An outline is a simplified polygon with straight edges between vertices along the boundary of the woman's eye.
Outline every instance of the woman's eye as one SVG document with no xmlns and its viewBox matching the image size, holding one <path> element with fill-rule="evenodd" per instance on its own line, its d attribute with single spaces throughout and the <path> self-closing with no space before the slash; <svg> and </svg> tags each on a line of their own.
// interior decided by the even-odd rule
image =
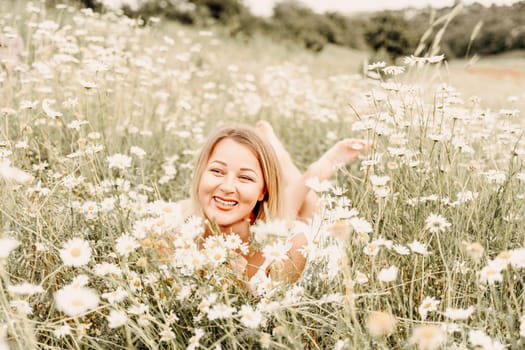
<svg viewBox="0 0 525 350">
<path fill-rule="evenodd" d="M 240 176 L 241 179 L 244 180 L 253 182 L 254 181 L 251 177 L 247 176 Z"/>
<path fill-rule="evenodd" d="M 222 173 L 221 169 L 215 168 L 213 168 L 209 170 L 211 172 L 217 174 L 222 174 Z"/>
</svg>

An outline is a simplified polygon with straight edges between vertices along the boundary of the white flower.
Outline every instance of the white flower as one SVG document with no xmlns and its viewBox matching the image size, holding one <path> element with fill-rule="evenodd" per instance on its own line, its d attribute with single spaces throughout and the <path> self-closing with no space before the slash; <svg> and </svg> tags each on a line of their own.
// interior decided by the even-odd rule
<svg viewBox="0 0 525 350">
<path fill-rule="evenodd" d="M 190 338 L 189 341 L 188 345 L 187 350 L 192 350 L 196 349 L 199 345 L 200 338 L 201 339 L 204 335 L 205 333 L 203 329 L 199 328 L 196 328 L 195 331 L 195 335 Z"/>
<path fill-rule="evenodd" d="M 131 166 L 132 158 L 126 155 L 117 153 L 111 156 L 108 156 L 107 158 L 109 165 L 109 169 L 114 168 L 122 170 L 124 170 L 130 167 Z"/>
<path fill-rule="evenodd" d="M 60 339 L 66 336 L 71 334 L 71 328 L 69 325 L 65 324 L 64 325 L 58 328 L 53 331 L 53 335 L 57 338 Z"/>
<path fill-rule="evenodd" d="M 213 320 L 217 319 L 228 318 L 232 316 L 232 314 L 237 310 L 233 307 L 229 306 L 225 304 L 216 304 L 209 309 L 207 314 L 209 320 Z"/>
<path fill-rule="evenodd" d="M 466 309 L 447 308 L 445 312 L 445 316 L 453 320 L 461 320 L 466 319 L 472 315 L 474 311 L 474 308 L 475 307 L 471 306 Z"/>
<path fill-rule="evenodd" d="M 372 225 L 366 220 L 362 218 L 357 217 L 353 217 L 348 220 L 349 223 L 357 233 L 370 233 L 374 230 L 373 229 Z"/>
<path fill-rule="evenodd" d="M 119 310 L 111 310 L 109 314 L 109 315 L 106 316 L 108 323 L 108 327 L 111 328 L 117 328 L 123 326 L 127 321 L 127 315 L 125 311 Z"/>
<path fill-rule="evenodd" d="M 501 350 L 505 349 L 500 343 L 500 342 L 496 340 L 492 340 L 484 331 L 480 330 L 471 330 L 468 334 L 469 343 L 470 342 L 474 348 L 479 347 L 484 350 Z"/>
<path fill-rule="evenodd" d="M 20 245 L 19 241 L 13 238 L 7 237 L 8 238 L 4 238 L 0 239 L 0 259 L 4 259 L 8 257 L 10 253 Z"/>
<path fill-rule="evenodd" d="M 525 266 L 525 248 L 518 248 L 520 249 L 515 249 L 511 251 L 511 257 L 510 261 L 511 265 L 515 268 L 524 268 Z"/>
<path fill-rule="evenodd" d="M 29 315 L 33 313 L 32 307 L 30 305 L 26 300 L 11 300 L 9 304 L 10 304 L 10 306 L 14 308 L 20 313 L 24 315 Z"/>
<path fill-rule="evenodd" d="M 308 187 L 314 191 L 319 193 L 322 192 L 328 192 L 331 188 L 332 186 L 328 180 L 320 181 L 318 177 L 314 177 L 307 179 L 305 183 L 307 187 Z"/>
<path fill-rule="evenodd" d="M 291 243 L 274 242 L 273 244 L 268 244 L 262 248 L 264 258 L 272 262 L 279 263 L 290 258 L 287 255 L 291 247 Z"/>
<path fill-rule="evenodd" d="M 140 246 L 136 239 L 132 236 L 129 234 L 124 234 L 118 238 L 116 242 L 116 246 L 115 248 L 118 253 L 122 256 L 123 256 L 127 257 L 130 253 L 134 252 L 136 248 Z"/>
<path fill-rule="evenodd" d="M 284 220 L 280 220 L 276 219 L 276 220 L 267 221 L 263 221 L 259 220 L 255 224 L 251 226 L 250 230 L 254 236 L 255 240 L 259 243 L 263 244 L 271 237 L 280 237 L 285 238 L 289 236 L 288 223 Z"/>
<path fill-rule="evenodd" d="M 428 314 L 428 312 L 435 311 L 436 311 L 438 306 L 441 302 L 438 300 L 434 298 L 436 297 L 426 297 L 422 302 L 418 309 L 419 313 L 420 313 L 422 320 L 425 320 Z"/>
<path fill-rule="evenodd" d="M 24 282 L 24 283 L 13 285 L 9 285 L 7 288 L 10 293 L 14 294 L 18 294 L 31 295 L 44 292 L 44 290 L 40 285 L 36 285 L 28 283 L 29 282 Z"/>
<path fill-rule="evenodd" d="M 393 245 L 393 250 L 397 253 L 401 255 L 408 255 L 410 254 L 410 250 L 406 247 L 402 245 L 396 244 Z"/>
<path fill-rule="evenodd" d="M 94 274 L 101 277 L 109 274 L 113 275 L 118 276 L 122 274 L 122 271 L 119 266 L 113 263 L 102 262 L 104 263 L 97 264 L 93 269 Z"/>
<path fill-rule="evenodd" d="M 80 238 L 73 238 L 66 242 L 63 248 L 59 252 L 61 258 L 66 266 L 72 266 L 79 267 L 88 264 L 91 258 L 92 251 L 90 247 L 88 242 Z"/>
<path fill-rule="evenodd" d="M 245 326 L 249 328 L 257 328 L 261 323 L 263 319 L 262 313 L 258 310 L 254 310 L 251 306 L 247 305 L 242 305 L 238 313 L 241 317 L 240 322 Z"/>
<path fill-rule="evenodd" d="M 448 229 L 451 225 L 443 216 L 431 213 L 427 218 L 425 222 L 425 227 L 429 232 L 434 233 L 438 233 L 443 232 Z"/>
<path fill-rule="evenodd" d="M 419 254 L 423 255 L 427 255 L 429 253 L 427 249 L 425 244 L 422 243 L 417 241 L 413 241 L 412 243 L 407 244 L 412 251 Z"/>
<path fill-rule="evenodd" d="M 388 268 L 384 268 L 379 271 L 378 277 L 379 281 L 384 282 L 390 282 L 394 281 L 397 277 L 398 269 L 396 266 L 393 265 Z"/>
<path fill-rule="evenodd" d="M 123 300 L 128 296 L 128 292 L 121 287 L 118 287 L 115 291 L 111 292 L 103 293 L 101 296 L 102 298 L 107 300 L 111 304 L 117 303 Z"/>
<path fill-rule="evenodd" d="M 95 290 L 84 287 L 76 287 L 69 285 L 59 290 L 55 293 L 55 300 L 56 308 L 69 316 L 73 317 L 81 315 L 96 308 L 99 303 L 99 297 Z"/>
<path fill-rule="evenodd" d="M 520 320 L 520 333 L 519 333 L 521 337 L 525 337 L 525 315 L 523 315 Z"/>
<path fill-rule="evenodd" d="M 131 146 L 130 151 L 131 154 L 136 155 L 139 159 L 143 159 L 146 154 L 146 152 L 141 148 L 137 146 Z"/>
<path fill-rule="evenodd" d="M 496 262 L 492 261 L 491 261 L 483 268 L 482 269 L 479 273 L 480 282 L 482 283 L 486 283 L 490 285 L 494 284 L 496 282 L 501 282 L 503 278 L 501 272 L 504 268 L 506 266 L 501 266 L 503 265 Z"/>
<path fill-rule="evenodd" d="M 175 333 L 168 328 L 165 329 L 160 332 L 161 337 L 160 340 L 161 341 L 168 342 L 174 339 L 175 339 Z"/>
<path fill-rule="evenodd" d="M 4 178 L 5 180 L 15 182 L 24 185 L 28 185 L 32 183 L 34 179 L 32 175 L 18 168 L 11 166 L 9 161 L 2 160 L 0 163 L 0 178 Z"/>
<path fill-rule="evenodd" d="M 409 341 L 410 344 L 416 344 L 419 350 L 436 350 L 440 348 L 442 344 L 446 341 L 446 335 L 444 331 L 439 327 L 435 325 L 428 324 L 423 324 L 416 327 L 413 331 Z"/>
<path fill-rule="evenodd" d="M 357 270 L 355 272 L 355 277 L 354 279 L 356 283 L 360 284 L 364 284 L 368 282 L 368 279 L 367 275 Z"/>
</svg>

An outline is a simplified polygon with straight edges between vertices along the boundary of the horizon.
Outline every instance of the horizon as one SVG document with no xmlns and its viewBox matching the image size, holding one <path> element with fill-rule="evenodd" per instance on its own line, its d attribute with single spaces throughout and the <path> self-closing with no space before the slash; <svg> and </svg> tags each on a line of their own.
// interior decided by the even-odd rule
<svg viewBox="0 0 525 350">
<path fill-rule="evenodd" d="M 453 6 L 456 1 L 452 0 L 390 0 L 387 5 L 383 0 L 369 0 L 364 2 L 333 0 L 326 0 L 322 2 L 315 0 L 296 0 L 314 11 L 320 13 L 333 11 L 348 14 L 366 12 L 371 12 L 385 10 L 400 10 L 406 8 L 424 8 L 430 6 L 434 8 L 440 8 Z M 268 0 L 264 1 L 256 0 L 242 0 L 254 15 L 265 17 L 271 16 L 274 5 L 283 0 Z M 467 5 L 478 3 L 486 7 L 493 5 L 503 6 L 504 5 L 511 5 L 524 0 L 468 0 L 470 1 L 462 1 Z"/>
</svg>

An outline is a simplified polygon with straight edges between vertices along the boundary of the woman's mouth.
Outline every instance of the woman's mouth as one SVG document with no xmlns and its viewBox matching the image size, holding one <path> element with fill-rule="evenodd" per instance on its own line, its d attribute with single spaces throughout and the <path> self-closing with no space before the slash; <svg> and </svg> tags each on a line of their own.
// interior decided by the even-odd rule
<svg viewBox="0 0 525 350">
<path fill-rule="evenodd" d="M 214 196 L 213 199 L 220 207 L 229 208 L 231 208 L 237 205 L 238 203 L 238 202 L 234 200 L 230 200 L 221 198 Z"/>
</svg>

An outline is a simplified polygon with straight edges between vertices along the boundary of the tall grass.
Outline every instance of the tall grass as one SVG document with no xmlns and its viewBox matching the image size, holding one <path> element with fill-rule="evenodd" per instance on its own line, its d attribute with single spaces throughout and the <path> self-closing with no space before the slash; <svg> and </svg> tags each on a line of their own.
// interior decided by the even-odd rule
<svg viewBox="0 0 525 350">
<path fill-rule="evenodd" d="M 254 47 L 243 48 L 211 32 L 198 32 L 164 23 L 142 23 L 110 14 L 101 15 L 63 5 L 50 10 L 35 2 L 2 13 L 0 24 L 5 32 L 17 32 L 23 37 L 27 52 L 20 67 L 5 68 L 0 74 L 0 240 L 0 348 L 178 349 L 182 348 L 363 349 L 417 348 L 422 349 L 524 348 L 524 211 L 523 128 L 519 109 L 492 110 L 474 100 L 466 100 L 452 86 L 428 81 L 438 73 L 439 58 L 410 58 L 403 67 L 383 67 L 380 63 L 366 68 L 385 77 L 376 81 L 349 72 L 319 77 L 314 57 L 304 66 L 295 56 L 282 63 L 278 46 L 264 52 Z M 226 120 L 253 123 L 261 118 L 270 121 L 300 169 L 311 162 L 337 140 L 348 136 L 365 138 L 371 143 L 366 156 L 338 172 L 328 188 L 319 189 L 319 212 L 315 219 L 303 227 L 309 237 L 307 270 L 295 285 L 282 285 L 270 279 L 250 290 L 240 285 L 229 261 L 235 259 L 234 244 L 218 234 L 210 248 L 199 250 L 194 243 L 202 222 L 182 222 L 174 203 L 188 196 L 193 157 L 207 133 Z M 419 80 L 418 69 L 424 69 L 426 82 Z"/>
</svg>

